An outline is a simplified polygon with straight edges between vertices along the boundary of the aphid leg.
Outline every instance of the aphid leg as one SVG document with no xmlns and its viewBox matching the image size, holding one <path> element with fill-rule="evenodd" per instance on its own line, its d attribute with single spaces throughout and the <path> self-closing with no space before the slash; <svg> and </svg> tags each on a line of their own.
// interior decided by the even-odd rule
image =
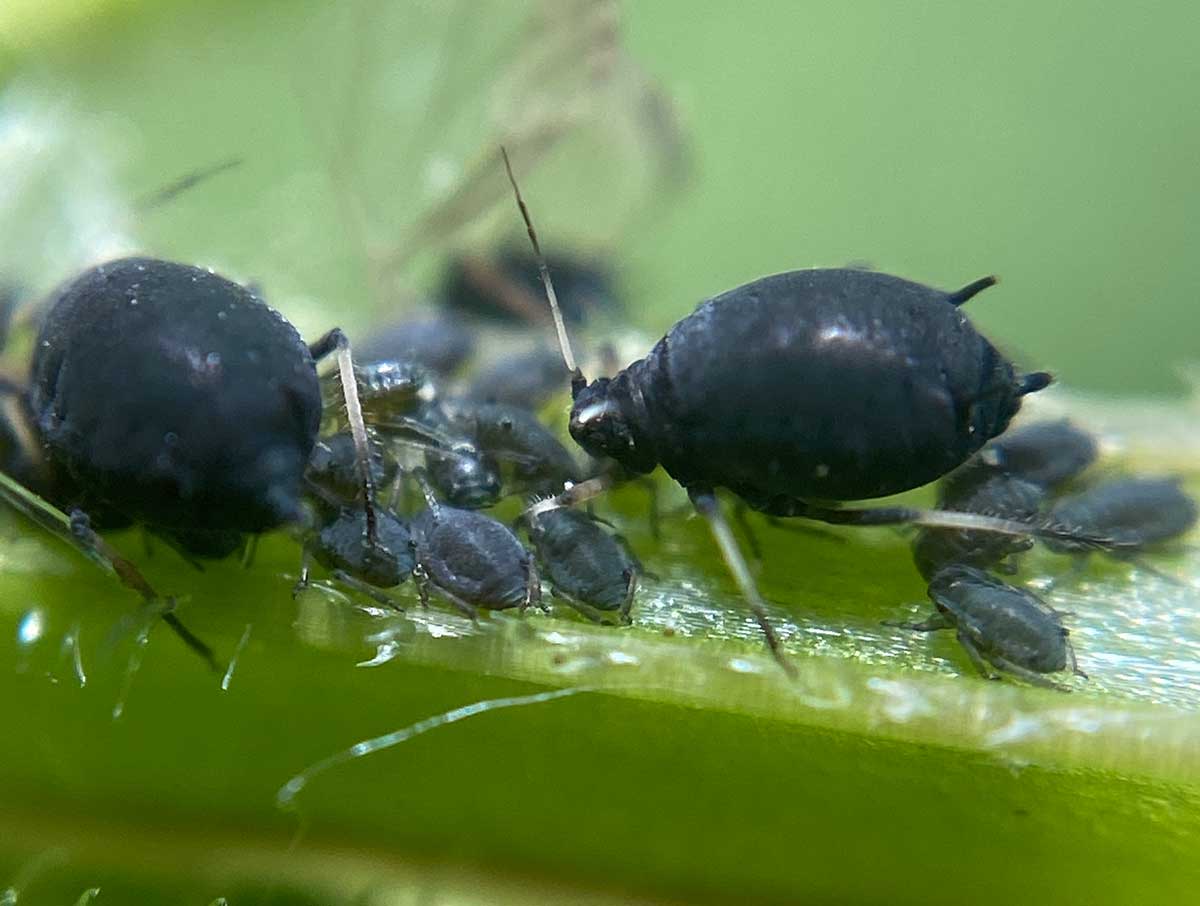
<svg viewBox="0 0 1200 906">
<path fill-rule="evenodd" d="M 598 624 L 612 623 L 610 614 L 584 602 L 569 594 L 556 588 L 553 593 L 555 598 L 561 600 L 589 620 Z"/>
<path fill-rule="evenodd" d="M 375 601 L 393 610 L 403 613 L 404 609 L 390 596 L 380 589 L 349 574 L 342 570 L 333 570 L 330 575 L 333 580 L 369 597 Z"/>
<path fill-rule="evenodd" d="M 1089 678 L 1088 674 L 1079 668 L 1074 647 L 1068 638 L 1065 642 L 1068 659 L 1068 665 L 1073 675 L 1075 675 L 1085 679 Z"/>
<path fill-rule="evenodd" d="M 312 555 L 309 546 L 305 545 L 302 549 L 299 577 L 293 587 L 292 594 L 293 599 L 296 598 L 310 587 L 310 574 Z"/>
<path fill-rule="evenodd" d="M 550 613 L 550 606 L 541 600 L 541 577 L 538 573 L 538 565 L 533 558 L 529 558 L 529 568 L 526 572 L 526 595 L 521 603 L 521 613 L 526 612 L 531 607 L 535 607 L 543 613 Z"/>
<path fill-rule="evenodd" d="M 721 511 L 719 502 L 712 491 L 688 488 L 689 497 L 696 509 L 706 520 L 724 560 L 740 589 L 761 629 L 772 656 L 788 675 L 793 677 L 797 674 L 795 668 L 785 657 L 774 629 L 770 623 L 765 604 L 730 528 Z"/>
<path fill-rule="evenodd" d="M 436 583 L 430 582 L 430 587 L 440 596 L 466 616 L 473 620 L 477 620 L 479 613 L 478 608 L 449 591 L 437 585 Z"/>
<path fill-rule="evenodd" d="M 403 511 L 401 505 L 405 502 L 404 487 L 404 481 L 405 473 L 403 469 L 397 469 L 396 474 L 393 480 L 389 491 L 387 504 L 390 509 L 397 512 Z"/>
<path fill-rule="evenodd" d="M 772 501 L 766 512 L 778 516 L 807 518 L 831 524 L 862 526 L 882 526 L 909 523 L 926 527 L 985 532 L 1016 536 L 1030 536 L 1063 540 L 1090 545 L 1100 549 L 1111 549 L 1116 546 L 1111 538 L 1084 534 L 1067 527 L 1044 523 L 1031 523 L 968 512 L 948 510 L 926 510 L 907 507 L 839 508 L 822 507 L 799 500 Z"/>
<path fill-rule="evenodd" d="M 478 619 L 478 609 L 472 605 L 434 583 L 421 565 L 417 564 L 413 571 L 413 577 L 417 587 L 419 600 L 423 608 L 428 608 L 431 590 L 446 600 L 462 613 L 474 621 Z"/>
<path fill-rule="evenodd" d="M 349 340 L 339 328 L 334 328 L 309 346 L 313 358 L 318 361 L 332 353 L 336 354 L 337 363 L 347 416 L 356 451 L 356 457 L 364 495 L 364 507 L 366 518 L 366 535 L 368 544 L 373 548 L 377 546 L 377 533 L 374 480 L 371 467 L 371 453 L 360 401 Z"/>
<path fill-rule="evenodd" d="M 751 525 L 747 516 L 749 506 L 739 499 L 733 506 L 733 519 L 741 532 L 756 564 L 760 564 L 762 559 L 762 551 L 757 534 Z"/>
<path fill-rule="evenodd" d="M 652 476 L 640 476 L 637 481 L 648 493 L 648 511 L 647 515 L 651 537 L 656 541 L 661 538 L 661 513 L 658 483 Z"/>
<path fill-rule="evenodd" d="M 428 609 L 430 597 L 429 595 L 430 581 L 427 574 L 422 566 L 419 563 L 414 567 L 413 574 L 414 581 L 417 587 L 419 603 L 422 609 Z"/>
<path fill-rule="evenodd" d="M 247 535 L 244 542 L 241 560 L 241 565 L 243 569 L 251 569 L 256 559 L 258 548 L 258 544 L 260 536 L 256 534 Z"/>
<path fill-rule="evenodd" d="M 943 614 L 935 611 L 926 620 L 919 622 L 883 620 L 882 625 L 922 632 L 929 632 L 952 628 L 955 624 Z"/>
<path fill-rule="evenodd" d="M 992 670 L 992 666 L 981 654 L 969 636 L 960 629 L 956 634 L 956 638 L 978 671 L 987 680 L 998 680 L 1002 678 Z"/>
<path fill-rule="evenodd" d="M 525 597 L 520 607 L 522 613 L 532 606 L 537 608 L 545 613 L 549 613 L 549 606 L 543 603 L 541 585 L 539 573 L 535 561 L 531 558 L 528 564 Z"/>
<path fill-rule="evenodd" d="M 425 499 L 427 507 L 436 519 L 440 517 L 440 504 L 436 497 L 434 490 L 429 482 L 424 470 L 419 468 L 412 470 L 411 474 L 418 484 Z"/>
<path fill-rule="evenodd" d="M 627 575 L 627 584 L 626 595 L 619 610 L 619 614 L 620 622 L 625 625 L 630 625 L 632 621 L 631 616 L 631 612 L 639 583 L 639 576 L 636 570 L 631 569 L 626 571 Z"/>
<path fill-rule="evenodd" d="M 397 440 L 416 449 L 434 451 L 439 451 L 444 448 L 448 454 L 452 451 L 448 450 L 457 442 L 457 438 L 409 416 L 391 416 L 381 422 L 382 427 L 394 430 L 399 429 L 409 432 L 415 436 L 411 439 L 407 438 Z"/>
<path fill-rule="evenodd" d="M 1113 554 L 1116 558 L 1132 565 L 1138 569 L 1170 584 L 1182 587 L 1187 587 L 1188 583 L 1179 577 L 1158 569 L 1140 556 Z"/>
<path fill-rule="evenodd" d="M 208 663 L 209 667 L 216 673 L 222 670 L 211 647 L 190 631 L 172 611 L 175 605 L 175 599 L 161 596 L 157 593 L 131 561 L 127 560 L 92 530 L 87 515 L 81 511 L 75 510 L 69 516 L 69 537 L 73 539 L 78 549 L 95 562 L 112 571 L 125 586 L 139 593 L 147 603 L 156 603 L 164 607 L 161 617 L 185 644 Z"/>
<path fill-rule="evenodd" d="M 1071 687 L 1050 679 L 1044 675 L 1012 662 L 998 655 L 993 655 L 992 662 L 997 669 L 1013 675 L 1024 681 L 1037 686 L 1054 689 L 1065 692 L 1072 692 Z"/>
</svg>

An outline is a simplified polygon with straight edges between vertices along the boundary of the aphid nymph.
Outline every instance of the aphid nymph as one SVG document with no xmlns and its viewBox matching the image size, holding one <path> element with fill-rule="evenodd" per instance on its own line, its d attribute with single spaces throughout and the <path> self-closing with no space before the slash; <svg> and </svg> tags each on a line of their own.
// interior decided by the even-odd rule
<svg viewBox="0 0 1200 906">
<path fill-rule="evenodd" d="M 1087 676 L 1077 667 L 1074 651 L 1058 613 L 1030 591 L 1007 584 L 974 567 L 952 564 L 935 573 L 929 583 L 928 594 L 938 611 L 923 622 L 890 624 L 918 631 L 955 629 L 958 640 L 980 673 L 986 678 L 997 679 L 994 668 L 1036 685 L 1069 691 L 1069 687 L 1050 680 L 1046 675 L 1069 669 L 1076 675 Z"/>
</svg>

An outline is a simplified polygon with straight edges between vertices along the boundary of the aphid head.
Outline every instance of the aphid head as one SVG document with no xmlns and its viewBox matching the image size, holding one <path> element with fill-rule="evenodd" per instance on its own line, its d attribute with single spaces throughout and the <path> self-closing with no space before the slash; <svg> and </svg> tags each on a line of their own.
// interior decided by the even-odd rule
<svg viewBox="0 0 1200 906">
<path fill-rule="evenodd" d="M 492 457 L 484 455 L 472 444 L 460 443 L 452 446 L 445 456 L 431 455 L 427 457 L 430 479 L 451 506 L 467 509 L 476 509 L 494 505 L 501 497 L 501 478 L 498 465 Z"/>
<path fill-rule="evenodd" d="M 657 463 L 656 453 L 643 439 L 625 410 L 611 379 L 601 378 L 581 388 L 575 395 L 570 418 L 569 429 L 571 436 L 592 456 L 612 458 L 628 470 L 638 473 L 651 472 Z"/>
</svg>

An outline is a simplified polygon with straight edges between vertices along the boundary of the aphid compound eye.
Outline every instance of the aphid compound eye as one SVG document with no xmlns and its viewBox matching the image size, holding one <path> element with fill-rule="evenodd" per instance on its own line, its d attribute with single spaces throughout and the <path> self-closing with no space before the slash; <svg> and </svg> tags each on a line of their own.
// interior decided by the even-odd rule
<svg viewBox="0 0 1200 906">
<path fill-rule="evenodd" d="M 652 472 L 658 464 L 659 458 L 651 440 L 639 430 L 621 402 L 624 388 L 606 378 L 600 378 L 580 390 L 573 403 L 568 429 L 573 439 L 589 454 L 598 457 L 610 457 L 631 472 L 641 474 Z"/>
</svg>

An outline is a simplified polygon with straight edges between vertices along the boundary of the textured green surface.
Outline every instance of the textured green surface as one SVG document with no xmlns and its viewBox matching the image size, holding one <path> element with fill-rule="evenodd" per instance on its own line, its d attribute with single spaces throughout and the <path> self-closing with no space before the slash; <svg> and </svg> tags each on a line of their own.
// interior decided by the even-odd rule
<svg viewBox="0 0 1200 906">
<path fill-rule="evenodd" d="M 267 539 L 252 570 L 228 562 L 196 574 L 160 545 L 148 557 L 135 533 L 113 538 L 161 587 L 186 595 L 180 614 L 227 657 L 252 626 L 227 691 L 159 625 L 126 692 L 134 602 L 81 558 L 14 519 L 0 529 L 0 715 L 8 731 L 0 771 L 0 890 L 13 883 L 23 903 L 69 903 L 99 885 L 96 902 L 385 903 L 821 900 L 882 903 L 1189 902 L 1200 883 L 1200 609 L 1196 542 L 1154 560 L 1182 585 L 1102 562 L 1055 593 L 1090 678 L 1067 695 L 978 680 L 951 637 L 926 638 L 879 625 L 924 609 L 904 538 L 889 530 L 788 532 L 755 524 L 765 548 L 760 579 L 801 674 L 793 685 L 772 668 L 698 521 L 669 516 L 661 543 L 648 536 L 642 493 L 630 488 L 606 502 L 651 570 L 631 630 L 596 628 L 568 617 L 490 618 L 474 629 L 439 609 L 404 620 L 320 589 L 291 600 L 299 550 L 284 536 Z M 1158 9 L 1158 52 L 1118 66 L 1114 48 L 1133 28 L 1120 11 L 1048 21 L 1015 7 L 984 22 L 951 11 L 903 22 L 887 5 L 837 14 L 815 7 L 764 23 L 739 7 L 735 25 L 657 5 L 631 10 L 631 39 L 647 66 L 678 91 L 696 136 L 694 185 L 672 204 L 647 192 L 647 139 L 611 115 L 559 149 L 525 183 L 543 234 L 606 244 L 626 229 L 623 262 L 636 322 L 652 329 L 687 311 L 697 297 L 767 271 L 858 258 L 948 286 L 994 269 L 1006 278 L 975 310 L 990 331 L 1083 387 L 1166 389 L 1175 363 L 1193 355 L 1195 279 L 1179 246 L 1197 177 L 1172 155 L 1198 133 L 1194 109 L 1184 108 L 1186 9 Z M 0 142 L 10 191 L 0 198 L 0 268 L 40 289 L 95 255 L 138 246 L 255 279 L 307 332 L 376 320 L 358 242 L 321 166 L 324 137 L 350 121 L 352 21 L 303 4 L 181 12 L 165 5 L 35 45 L 6 93 Z M 465 165 L 526 111 L 568 94 L 564 76 L 502 103 L 477 92 L 503 70 L 522 20 L 515 6 L 470 5 L 462 43 L 439 45 L 430 35 L 459 34 L 437 14 L 372 22 L 364 71 L 402 94 L 367 94 L 361 183 L 377 209 L 372 241 L 406 236 L 436 195 L 437 174 Z M 1185 472 L 1200 492 L 1198 414 L 1195 402 L 1120 402 L 1057 392 L 1037 401 L 1033 414 L 1071 413 L 1105 438 L 1105 467 Z M 276 790 L 299 770 L 353 743 L 473 702 L 574 686 L 597 689 L 567 699 L 476 716 L 319 776 L 297 799 L 298 815 L 275 809 Z M 148 216 L 128 204 L 185 171 L 237 154 L 246 163 Z M 440 123 L 420 125 L 439 46 L 454 48 Z M 1067 564 L 1039 551 L 1021 578 L 1034 582 L 1066 572 Z M 437 258 L 431 252 L 409 272 L 418 285 Z M 630 95 L 603 91 L 593 113 Z M 1135 105 L 1144 128 L 1121 130 Z"/>
</svg>

